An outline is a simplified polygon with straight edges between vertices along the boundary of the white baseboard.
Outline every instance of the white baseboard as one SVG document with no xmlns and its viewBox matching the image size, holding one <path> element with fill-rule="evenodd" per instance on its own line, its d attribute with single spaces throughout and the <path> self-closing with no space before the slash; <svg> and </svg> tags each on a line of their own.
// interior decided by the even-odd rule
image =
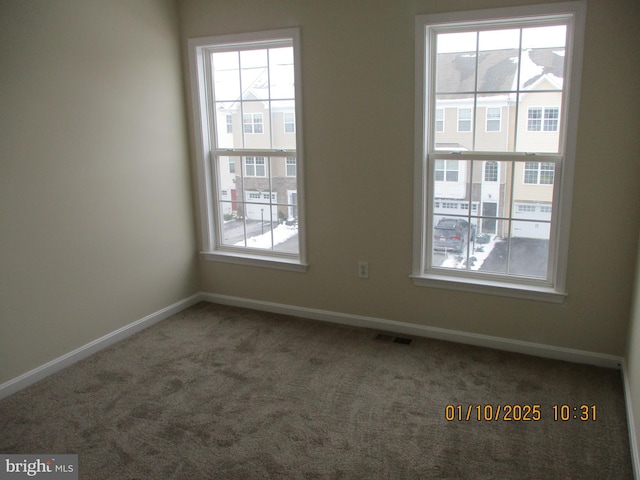
<svg viewBox="0 0 640 480">
<path fill-rule="evenodd" d="M 118 329 L 70 352 L 25 373 L 0 385 L 0 399 L 4 398 L 39 381 L 107 347 L 132 335 L 181 311 L 203 300 L 202 294 L 195 294 L 125 326 Z"/>
<path fill-rule="evenodd" d="M 400 333 L 404 334 L 437 339 L 560 360 L 588 364 L 610 368 L 622 368 L 622 358 L 615 356 L 490 336 L 371 317 L 255 300 L 239 297 L 207 293 L 198 293 L 149 315 L 19 376 L 0 385 L 0 400 L 105 348 L 171 316 L 201 301 L 209 302 L 295 316 L 315 320 Z"/>
<path fill-rule="evenodd" d="M 632 465 L 635 479 L 640 479 L 640 454 L 638 447 L 634 417 L 633 404 L 627 370 L 625 361 L 622 361 L 622 368 L 623 384 L 627 417 L 628 432 L 629 436 L 630 450 L 632 461 Z"/>
<path fill-rule="evenodd" d="M 372 317 L 348 314 L 255 300 L 239 297 L 207 293 L 202 293 L 201 299 L 209 302 L 295 316 L 309 319 L 318 320 L 347 325 L 395 332 L 404 334 L 437 339 L 519 353 L 553 359 L 617 369 L 621 368 L 623 358 L 616 356 L 541 344 L 485 335 L 395 321 Z"/>
</svg>

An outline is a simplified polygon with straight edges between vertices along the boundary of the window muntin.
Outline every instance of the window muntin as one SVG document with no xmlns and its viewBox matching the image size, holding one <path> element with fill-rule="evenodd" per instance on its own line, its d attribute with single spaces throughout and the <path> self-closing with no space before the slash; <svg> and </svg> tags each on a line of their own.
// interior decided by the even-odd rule
<svg viewBox="0 0 640 480">
<path fill-rule="evenodd" d="M 563 292 L 566 262 L 567 226 L 557 224 L 557 214 L 562 210 L 567 217 L 570 192 L 560 193 L 563 183 L 559 173 L 572 172 L 575 126 L 568 122 L 569 112 L 577 112 L 577 97 L 569 98 L 569 90 L 579 87 L 579 62 L 574 61 L 577 36 L 583 34 L 585 2 L 422 16 L 417 20 L 418 32 L 424 40 L 424 54 L 417 55 L 419 71 L 425 72 L 424 84 L 417 88 L 417 97 L 424 102 L 424 116 L 417 116 L 417 150 L 422 189 L 421 209 L 416 211 L 416 230 L 414 278 L 417 284 L 441 286 L 438 282 L 447 281 L 449 286 L 463 285 L 504 289 L 510 294 L 527 291 L 550 293 L 535 298 L 558 299 L 553 294 Z M 458 131 L 441 132 L 438 121 L 447 111 L 458 112 Z M 444 181 L 443 164 L 458 160 L 459 178 L 455 186 Z M 478 125 L 486 125 L 486 129 L 460 128 L 460 111 L 471 109 L 471 119 Z M 438 224 L 456 221 L 460 231 L 449 238 Z M 458 209 L 445 211 L 443 205 L 459 204 Z M 489 251 L 496 251 L 489 262 Z"/>
<path fill-rule="evenodd" d="M 299 31 L 294 29 L 195 39 L 189 40 L 191 72 L 199 142 L 197 146 L 203 228 L 203 251 L 212 259 L 303 271 L 305 259 L 301 213 L 301 130 L 295 126 L 300 123 Z M 233 124 L 243 127 L 234 129 Z"/>
</svg>

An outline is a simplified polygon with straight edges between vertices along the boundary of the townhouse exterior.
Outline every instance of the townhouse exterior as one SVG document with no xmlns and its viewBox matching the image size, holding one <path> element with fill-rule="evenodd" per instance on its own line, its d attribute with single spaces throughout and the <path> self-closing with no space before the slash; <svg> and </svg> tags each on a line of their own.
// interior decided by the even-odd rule
<svg viewBox="0 0 640 480">
<path fill-rule="evenodd" d="M 457 151 L 528 152 L 556 152 L 559 143 L 564 57 L 564 48 L 542 48 L 524 50 L 508 49 L 479 52 L 438 53 L 437 91 L 435 118 L 433 124 L 437 150 Z M 501 236 L 549 239 L 553 199 L 553 184 L 556 173 L 554 165 L 531 161 L 522 163 L 502 162 L 497 157 L 479 161 L 440 160 L 435 163 L 434 215 L 465 215 L 470 211 L 478 232 Z M 481 93 L 476 96 L 471 93 L 476 82 Z M 500 219 L 508 217 L 513 218 L 513 226 Z"/>
</svg>

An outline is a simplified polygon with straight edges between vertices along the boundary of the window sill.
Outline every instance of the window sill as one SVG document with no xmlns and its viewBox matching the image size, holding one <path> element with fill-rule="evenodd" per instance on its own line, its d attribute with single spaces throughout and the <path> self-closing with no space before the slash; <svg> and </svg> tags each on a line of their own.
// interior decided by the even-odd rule
<svg viewBox="0 0 640 480">
<path fill-rule="evenodd" d="M 214 252 L 201 252 L 206 260 L 211 261 L 257 267 L 284 270 L 303 273 L 308 270 L 308 264 L 302 262 L 298 259 L 283 257 L 270 257 L 252 254 L 220 251 Z"/>
<path fill-rule="evenodd" d="M 473 279 L 473 280 L 458 277 L 442 275 L 424 275 L 420 276 L 412 275 L 413 283 L 417 286 L 456 290 L 474 293 L 524 299 L 559 304 L 563 303 L 567 295 L 566 293 L 561 293 L 549 287 L 517 284 L 497 281 Z"/>
</svg>

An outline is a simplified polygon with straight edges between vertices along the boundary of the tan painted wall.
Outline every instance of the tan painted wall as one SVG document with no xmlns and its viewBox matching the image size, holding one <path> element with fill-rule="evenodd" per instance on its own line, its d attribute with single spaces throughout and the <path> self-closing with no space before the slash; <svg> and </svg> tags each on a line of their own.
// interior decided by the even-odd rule
<svg viewBox="0 0 640 480">
<path fill-rule="evenodd" d="M 640 170 L 638 68 L 640 5 L 636 0 L 588 1 L 584 71 L 568 273 L 568 300 L 560 305 L 416 287 L 411 283 L 414 125 L 414 24 L 415 14 L 541 3 L 537 0 L 386 0 L 264 1 L 184 0 L 180 2 L 182 49 L 186 51 L 186 38 L 191 37 L 301 26 L 302 56 L 309 271 L 303 274 L 201 261 L 202 290 L 220 294 L 396 320 L 617 355 L 624 354 L 632 292 L 640 212 Z M 357 275 L 357 260 L 370 261 L 370 280 L 360 280 Z"/>
<path fill-rule="evenodd" d="M 192 203 L 175 3 L 170 0 L 112 0 L 108 2 L 80 0 L 0 0 L 0 384 L 198 291 Z"/>
</svg>

